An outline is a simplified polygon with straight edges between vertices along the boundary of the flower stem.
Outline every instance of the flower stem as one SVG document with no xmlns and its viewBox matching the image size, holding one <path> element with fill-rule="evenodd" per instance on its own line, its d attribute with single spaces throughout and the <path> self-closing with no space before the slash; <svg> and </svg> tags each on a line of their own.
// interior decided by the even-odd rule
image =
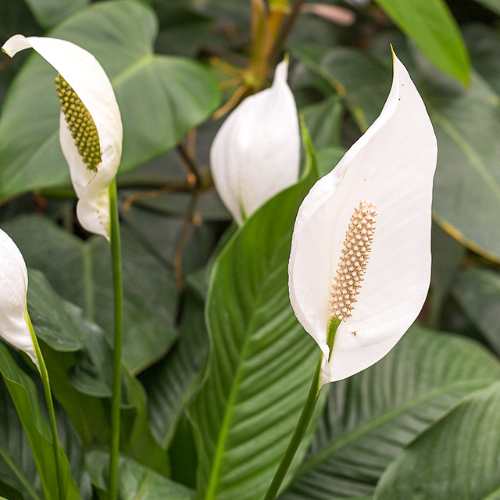
<svg viewBox="0 0 500 500">
<path fill-rule="evenodd" d="M 57 422 L 48 372 L 46 366 L 29 313 L 26 310 L 25 317 L 31 336 L 34 347 L 40 375 L 43 387 L 45 399 L 47 407 L 52 438 L 54 457 L 56 470 L 57 486 L 58 491 L 57 495 L 60 500 L 65 500 L 65 496 L 63 490 L 63 475 L 61 465 L 59 449 L 60 447 L 57 426 Z"/>
<path fill-rule="evenodd" d="M 122 378 L 122 345 L 123 299 L 122 266 L 120 232 L 117 187 L 114 179 L 109 188 L 110 211 L 111 225 L 111 255 L 113 276 L 114 298 L 114 348 L 113 371 L 112 404 L 112 410 L 111 421 L 112 431 L 110 453 L 109 482 L 109 500 L 116 500 L 118 495 L 119 473 L 120 445 L 121 380 Z"/>
<path fill-rule="evenodd" d="M 306 402 L 301 414 L 298 422 L 285 453 L 274 476 L 270 486 L 265 496 L 265 500 L 274 500 L 277 496 L 299 446 L 312 418 L 322 385 L 321 376 L 321 371 L 324 355 L 322 354 L 317 365 Z M 336 318 L 332 318 L 328 325 L 328 343 L 331 354 L 336 332 L 341 321 Z"/>
</svg>

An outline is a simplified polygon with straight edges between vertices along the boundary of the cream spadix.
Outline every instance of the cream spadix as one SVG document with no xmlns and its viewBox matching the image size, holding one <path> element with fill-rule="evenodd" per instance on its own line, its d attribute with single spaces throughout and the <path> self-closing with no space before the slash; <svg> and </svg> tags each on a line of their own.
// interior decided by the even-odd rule
<svg viewBox="0 0 500 500">
<path fill-rule="evenodd" d="M 121 158 L 123 133 L 120 113 L 110 81 L 98 61 L 89 52 L 70 42 L 47 37 L 25 37 L 21 35 L 14 35 L 1 48 L 11 57 L 23 49 L 32 48 L 42 56 L 57 72 L 55 83 L 61 106 L 59 134 L 62 151 L 69 166 L 72 183 L 78 198 L 77 215 L 82 226 L 89 231 L 103 236 L 109 239 L 110 227 L 108 188 L 117 172 Z"/>
<path fill-rule="evenodd" d="M 27 311 L 27 298 L 28 276 L 25 262 L 17 246 L 13 241 L 4 231 L 0 230 L 0 281 L 1 285 L 0 294 L 0 337 L 17 349 L 25 352 L 37 364 L 34 345 L 26 319 Z"/>
<path fill-rule="evenodd" d="M 350 376 L 372 365 L 390 351 L 418 316 L 426 297 L 430 281 L 431 255 L 430 244 L 432 191 L 437 155 L 436 138 L 424 104 L 405 67 L 394 55 L 392 88 L 381 114 L 369 129 L 351 148 L 331 173 L 317 181 L 302 203 L 295 223 L 289 267 L 289 289 L 291 303 L 297 318 L 323 351 L 322 383 L 336 381 Z M 331 322 L 338 324 L 331 353 L 328 341 L 328 329 Z"/>
<path fill-rule="evenodd" d="M 217 190 L 225 205 L 239 224 L 275 194 L 296 182 L 299 174 L 300 150 L 300 137 L 297 111 L 293 95 L 287 83 L 288 63 L 284 61 L 277 66 L 273 83 L 271 87 L 245 99 L 228 117 L 217 134 L 211 149 L 211 170 Z"/>
</svg>

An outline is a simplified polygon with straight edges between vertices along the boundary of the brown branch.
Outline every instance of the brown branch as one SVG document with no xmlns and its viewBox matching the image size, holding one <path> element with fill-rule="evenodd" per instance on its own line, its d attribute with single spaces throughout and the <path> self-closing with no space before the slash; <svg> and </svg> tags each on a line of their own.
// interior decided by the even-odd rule
<svg viewBox="0 0 500 500">
<path fill-rule="evenodd" d="M 191 155 L 183 144 L 177 144 L 177 151 L 179 154 L 183 163 L 186 168 L 188 173 L 187 177 L 187 181 L 193 188 L 197 189 L 201 188 L 203 182 L 201 176 L 200 171 L 192 155 Z"/>
</svg>

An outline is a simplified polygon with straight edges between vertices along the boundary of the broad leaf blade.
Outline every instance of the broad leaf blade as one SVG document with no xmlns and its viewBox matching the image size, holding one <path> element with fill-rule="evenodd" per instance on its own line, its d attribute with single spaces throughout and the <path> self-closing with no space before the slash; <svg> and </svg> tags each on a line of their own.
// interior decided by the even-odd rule
<svg viewBox="0 0 500 500">
<path fill-rule="evenodd" d="M 500 364 L 479 345 L 461 338 L 414 327 L 385 359 L 361 373 L 344 381 L 332 384 L 324 417 L 320 422 L 309 454 L 297 472 L 294 482 L 283 496 L 283 500 L 323 500 L 373 494 L 377 482 L 387 467 L 415 437 L 437 421 L 468 394 L 496 382 L 500 375 Z M 404 495 L 398 498 L 413 498 Z"/>
<path fill-rule="evenodd" d="M 205 382 L 192 407 L 192 417 L 197 433 L 199 459 L 198 482 L 199 496 L 206 499 L 258 499 L 264 494 L 283 453 L 300 414 L 319 353 L 314 343 L 295 320 L 288 300 L 287 268 L 293 224 L 298 207 L 311 182 L 307 179 L 274 198 L 251 217 L 227 245 L 216 261 L 213 271 L 206 312 L 212 348 Z"/>
<path fill-rule="evenodd" d="M 92 238 L 84 242 L 59 228 L 46 218 L 36 217 L 22 217 L 8 222 L 4 227 L 20 248 L 29 267 L 42 271 L 57 293 L 83 309 L 85 318 L 96 323 L 103 328 L 111 346 L 113 331 L 113 296 L 109 244 L 102 238 Z M 142 370 L 161 357 L 168 350 L 176 335 L 174 320 L 177 300 L 173 272 L 141 245 L 131 233 L 123 229 L 123 268 L 125 293 L 124 300 L 124 363 L 133 374 Z"/>
</svg>

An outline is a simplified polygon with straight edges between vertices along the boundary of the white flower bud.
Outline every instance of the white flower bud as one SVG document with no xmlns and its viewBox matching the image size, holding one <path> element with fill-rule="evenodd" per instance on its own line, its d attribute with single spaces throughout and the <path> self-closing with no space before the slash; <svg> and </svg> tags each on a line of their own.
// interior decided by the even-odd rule
<svg viewBox="0 0 500 500">
<path fill-rule="evenodd" d="M 247 98 L 232 112 L 218 132 L 211 149 L 211 167 L 214 180 L 218 193 L 236 221 L 240 224 L 271 197 L 297 181 L 299 173 L 300 151 L 300 133 L 296 105 L 291 91 L 286 81 L 288 68 L 287 60 L 277 66 L 272 87 Z"/>
</svg>

